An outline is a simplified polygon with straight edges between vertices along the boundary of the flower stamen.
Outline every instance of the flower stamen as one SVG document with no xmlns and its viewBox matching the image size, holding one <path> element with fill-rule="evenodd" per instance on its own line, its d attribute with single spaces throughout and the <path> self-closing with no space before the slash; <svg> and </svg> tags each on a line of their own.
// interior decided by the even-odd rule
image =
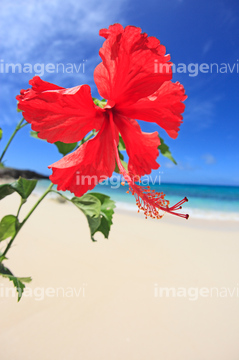
<svg viewBox="0 0 239 360">
<path fill-rule="evenodd" d="M 160 219 L 164 216 L 165 212 L 187 219 L 189 218 L 189 214 L 183 214 L 174 212 L 181 209 L 183 204 L 189 200 L 186 197 L 171 207 L 169 207 L 169 201 L 165 199 L 165 194 L 162 192 L 156 192 L 155 190 L 151 190 L 149 186 L 145 187 L 135 184 L 135 176 L 131 175 L 123 166 L 120 160 L 118 150 L 117 144 L 115 136 L 115 129 L 113 121 L 113 116 L 110 111 L 110 119 L 112 127 L 114 148 L 116 159 L 117 164 L 121 174 L 124 178 L 125 181 L 120 182 L 124 186 L 126 180 L 129 186 L 129 190 L 127 193 L 131 192 L 134 196 L 136 200 L 136 205 L 139 207 L 138 212 L 143 211 L 146 219 L 149 217 L 156 219 Z M 139 184 L 140 182 L 139 177 L 137 177 Z"/>
</svg>

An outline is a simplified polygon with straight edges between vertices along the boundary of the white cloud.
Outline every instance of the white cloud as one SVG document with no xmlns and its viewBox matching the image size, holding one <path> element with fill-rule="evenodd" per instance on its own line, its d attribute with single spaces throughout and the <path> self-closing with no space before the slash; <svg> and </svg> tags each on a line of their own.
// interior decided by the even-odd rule
<svg viewBox="0 0 239 360">
<path fill-rule="evenodd" d="M 202 54 L 204 55 L 209 52 L 212 46 L 212 41 L 211 39 L 206 42 L 205 43 L 203 46 L 202 50 Z"/>
<path fill-rule="evenodd" d="M 202 159 L 204 160 L 207 165 L 211 165 L 215 163 L 216 163 L 216 159 L 212 154 L 208 153 L 202 155 Z"/>
<path fill-rule="evenodd" d="M 200 129 L 204 129 L 210 127 L 214 116 L 215 106 L 214 102 L 210 100 L 203 100 L 199 101 L 194 99 L 191 99 L 187 104 L 184 120 L 189 122 L 193 122 L 194 127 L 196 123 L 196 130 Z"/>
<path fill-rule="evenodd" d="M 219 102 L 224 98 L 219 94 L 215 94 L 212 98 L 211 96 L 209 101 L 208 96 L 206 100 L 204 96 L 192 96 L 186 100 L 186 108 L 184 116 L 184 120 L 188 125 L 192 124 L 195 131 L 202 130 L 210 128 L 213 124 L 215 120 L 215 115 L 217 111 L 217 107 Z M 192 88 L 191 91 L 192 93 Z"/>
<path fill-rule="evenodd" d="M 169 169 L 171 168 L 175 168 L 176 165 L 172 162 L 168 162 L 164 164 L 165 167 Z"/>
<path fill-rule="evenodd" d="M 66 1 L 54 0 L 50 1 L 46 0 L 39 1 L 35 0 L 30 1 L 26 0 L 18 1 L 17 0 L 9 1 L 4 0 L 1 5 L 0 21 L 1 25 L 1 56 L 8 54 L 15 60 L 23 62 L 30 57 L 41 53 L 41 48 L 48 46 L 48 51 L 54 50 L 66 42 L 71 42 L 75 43 L 80 42 L 84 43 L 91 47 L 90 42 L 98 37 L 98 32 L 100 28 L 108 26 L 111 22 L 122 21 L 121 8 L 124 4 L 125 0 L 116 1 L 113 7 L 110 0 L 104 1 L 88 0 L 87 2 L 70 0 Z M 75 52 L 80 52 L 79 47 Z"/>
<path fill-rule="evenodd" d="M 176 165 L 171 162 L 166 162 L 163 166 L 168 169 L 171 169 L 185 171 L 194 171 L 199 168 L 197 165 L 193 165 L 193 159 L 189 158 L 187 160 L 187 158 L 183 161 L 178 160 L 177 165 Z"/>
<path fill-rule="evenodd" d="M 88 83 L 92 88 L 92 92 L 97 91 L 94 85 L 93 74 L 94 68 L 101 60 L 98 54 L 104 40 L 99 34 L 99 30 L 117 22 L 124 26 L 128 25 L 122 14 L 128 0 L 119 0 L 112 5 L 111 0 L 100 1 L 96 0 L 81 1 L 69 0 L 65 1 L 59 0 L 30 0 L 10 0 L 0 0 L 1 7 L 0 18 L 0 56 L 1 64 L 18 63 L 22 65 L 29 63 L 33 65 L 37 63 L 43 64 L 51 63 L 56 64 L 61 63 L 65 64 L 69 63 L 78 64 L 86 61 L 85 73 L 44 74 L 43 79 L 65 87 L 69 87 Z M 0 123 L 11 124 L 16 122 L 16 103 L 15 96 L 19 93 L 20 89 L 29 87 L 28 82 L 36 73 L 25 74 L 21 73 L 8 73 L 1 74 L 0 105 L 3 110 Z"/>
<path fill-rule="evenodd" d="M 178 169 L 184 171 L 193 171 L 197 169 L 198 167 L 194 165 L 192 165 L 191 161 L 184 161 L 186 162 L 179 161 L 178 164 Z"/>
<path fill-rule="evenodd" d="M 238 16 L 236 11 L 236 2 L 234 6 L 229 6 L 231 5 L 226 2 L 224 4 L 223 1 L 220 5 L 221 9 L 221 17 L 222 25 L 224 26 L 225 24 L 230 26 L 231 25 L 236 25 L 238 21 Z"/>
</svg>

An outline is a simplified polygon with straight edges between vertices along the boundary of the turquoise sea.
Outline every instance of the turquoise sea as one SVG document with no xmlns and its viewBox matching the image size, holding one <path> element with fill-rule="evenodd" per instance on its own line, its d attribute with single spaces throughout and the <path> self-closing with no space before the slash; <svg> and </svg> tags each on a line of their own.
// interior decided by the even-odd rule
<svg viewBox="0 0 239 360">
<path fill-rule="evenodd" d="M 165 198 L 169 200 L 172 206 L 186 196 L 189 201 L 183 205 L 182 212 L 187 213 L 194 218 L 199 218 L 210 219 L 239 221 L 239 186 L 200 185 L 190 184 L 160 184 L 150 185 L 151 189 L 162 192 L 166 194 Z M 116 201 L 117 208 L 132 211 L 136 213 L 138 209 L 135 203 L 135 198 L 129 193 L 127 195 L 128 185 L 123 186 L 118 183 L 109 182 L 108 184 L 97 185 L 92 192 L 100 192 L 109 195 L 112 199 Z M 35 191 L 42 192 L 49 184 L 49 180 L 40 180 Z M 67 195 L 73 196 L 70 192 Z"/>
</svg>

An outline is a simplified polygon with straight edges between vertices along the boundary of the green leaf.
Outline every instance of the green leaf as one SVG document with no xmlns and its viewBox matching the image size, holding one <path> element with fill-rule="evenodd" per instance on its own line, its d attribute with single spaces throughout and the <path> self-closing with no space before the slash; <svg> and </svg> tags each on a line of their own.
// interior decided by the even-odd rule
<svg viewBox="0 0 239 360">
<path fill-rule="evenodd" d="M 118 151 L 121 162 L 121 163 L 126 171 L 128 171 L 128 164 L 124 161 L 124 157 L 122 153 L 119 151 Z M 120 173 L 120 171 L 117 163 L 115 160 L 115 167 L 114 172 L 118 173 L 119 175 Z"/>
<path fill-rule="evenodd" d="M 91 236 L 92 241 L 96 241 L 93 236 L 98 230 L 99 226 L 100 228 L 101 222 L 101 218 L 100 216 L 96 218 L 93 218 L 89 216 L 86 216 L 90 230 Z"/>
<path fill-rule="evenodd" d="M 0 264 L 0 275 L 5 278 L 7 278 L 11 281 L 12 281 L 15 287 L 18 294 L 18 300 L 19 302 L 21 298 L 25 287 L 24 283 L 28 283 L 32 281 L 31 277 L 15 277 L 9 269 L 5 267 L 1 262 Z"/>
<path fill-rule="evenodd" d="M 0 242 L 10 237 L 12 237 L 15 235 L 17 228 L 19 225 L 19 223 L 17 217 L 13 215 L 8 215 L 4 217 L 3 217 L 0 223 Z"/>
<path fill-rule="evenodd" d="M 119 151 L 123 151 L 126 150 L 125 144 L 120 134 L 119 137 L 119 142 L 118 147 Z"/>
<path fill-rule="evenodd" d="M 1 264 L 4 260 L 8 259 L 4 256 L 3 257 L 1 253 L 0 255 L 0 262 Z"/>
<path fill-rule="evenodd" d="M 2 132 L 3 134 L 2 128 L 0 128 L 0 141 L 2 138 Z"/>
<path fill-rule="evenodd" d="M 0 185 L 0 200 L 1 200 L 5 197 L 12 194 L 15 190 L 11 187 L 11 184 L 2 184 L 4 185 Z"/>
<path fill-rule="evenodd" d="M 9 275 L 13 276 L 12 272 L 1 263 L 0 264 L 0 274 L 3 275 Z"/>
<path fill-rule="evenodd" d="M 102 99 L 103 100 L 99 100 L 96 98 L 92 97 L 93 101 L 95 104 L 96 105 L 102 108 L 106 105 L 107 101 L 108 100 Z"/>
<path fill-rule="evenodd" d="M 93 241 L 95 241 L 94 236 L 96 232 L 100 232 L 105 236 L 103 237 L 108 238 L 111 226 L 113 222 L 112 221 L 113 215 L 114 213 L 115 203 L 109 196 L 99 193 L 90 193 L 99 200 L 101 204 L 100 213 L 99 217 L 95 219 L 89 218 L 87 215 L 87 218 L 91 233 L 91 237 Z"/>
<path fill-rule="evenodd" d="M 18 180 L 11 184 L 10 185 L 12 189 L 19 193 L 20 196 L 25 200 L 26 200 L 35 188 L 37 183 L 37 180 L 28 180 L 20 177 Z"/>
<path fill-rule="evenodd" d="M 76 148 L 78 144 L 77 142 L 73 143 L 66 143 L 58 141 L 53 144 L 56 145 L 59 152 L 64 156 L 66 155 L 72 151 Z M 37 139 L 46 141 L 44 139 L 40 139 L 38 136 L 38 132 L 34 131 L 30 131 L 30 135 L 34 138 Z"/>
<path fill-rule="evenodd" d="M 81 210 L 85 215 L 90 217 L 92 218 L 96 218 L 100 216 L 101 203 L 98 198 L 94 196 L 91 194 L 86 194 L 81 197 L 73 197 L 71 200 L 71 202 Z"/>
<path fill-rule="evenodd" d="M 161 143 L 158 147 L 159 151 L 160 149 L 161 154 L 169 159 L 176 165 L 177 165 L 177 163 L 173 157 L 170 151 L 168 146 L 165 144 L 163 139 L 159 136 L 160 140 L 160 144 Z"/>
<path fill-rule="evenodd" d="M 78 144 L 77 142 L 68 144 L 67 144 L 59 141 L 54 143 L 57 147 L 59 152 L 64 156 L 71 152 L 72 151 L 76 148 Z"/>
<path fill-rule="evenodd" d="M 124 157 L 122 153 L 121 152 L 121 151 L 125 151 L 126 149 L 124 142 L 121 136 L 122 135 L 119 135 L 119 139 L 118 150 L 120 159 L 122 164 L 126 171 L 128 171 L 128 164 L 124 161 Z M 115 162 L 116 164 L 115 163 L 115 168 L 114 172 L 119 173 L 120 173 L 117 162 Z"/>
<path fill-rule="evenodd" d="M 11 193 L 16 192 L 25 200 L 26 200 L 35 188 L 36 184 L 37 184 L 37 180 L 28 180 L 23 178 L 19 178 L 18 180 L 10 184 L 6 184 L 0 185 L 0 200 L 7 196 L 13 194 Z"/>
<path fill-rule="evenodd" d="M 96 232 L 101 232 L 107 239 L 109 234 L 110 228 L 112 224 L 112 219 L 114 211 L 115 205 L 114 201 L 111 200 L 110 197 L 103 194 L 97 193 L 90 193 L 84 195 L 81 197 L 74 197 L 73 199 L 69 200 L 80 209 L 86 216 L 90 230 L 92 240 L 95 241 L 93 237 Z"/>
<path fill-rule="evenodd" d="M 30 131 L 30 136 L 34 138 L 39 140 L 43 140 L 44 139 L 40 139 L 38 136 L 38 132 L 34 131 Z"/>
</svg>

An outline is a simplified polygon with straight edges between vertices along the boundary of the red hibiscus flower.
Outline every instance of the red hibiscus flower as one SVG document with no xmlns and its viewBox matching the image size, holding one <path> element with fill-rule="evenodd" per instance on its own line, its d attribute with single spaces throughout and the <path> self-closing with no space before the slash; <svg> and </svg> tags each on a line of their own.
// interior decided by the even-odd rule
<svg viewBox="0 0 239 360">
<path fill-rule="evenodd" d="M 187 199 L 184 199 L 173 207 L 169 207 L 169 202 L 164 199 L 164 194 L 155 192 L 134 183 L 135 174 L 140 177 L 159 167 L 156 161 L 159 154 L 158 148 L 160 141 L 157 132 L 151 133 L 143 133 L 135 119 L 157 123 L 162 128 L 173 138 L 177 137 L 184 107 L 183 102 L 186 98 L 183 86 L 179 82 L 171 83 L 172 75 L 170 56 L 165 54 L 165 47 L 154 37 L 148 37 L 146 33 L 141 33 L 141 29 L 133 26 L 128 26 L 124 29 L 120 24 L 115 24 L 106 29 L 100 30 L 100 35 L 106 39 L 99 53 L 102 61 L 96 68 L 94 72 L 94 78 L 100 95 L 108 101 L 103 109 L 94 104 L 89 85 L 83 85 L 68 89 L 43 81 L 37 75 L 29 82 L 32 88 L 27 90 L 21 90 L 20 95 L 16 97 L 19 102 L 18 106 L 23 112 L 24 118 L 32 125 L 32 129 L 38 132 L 39 138 L 45 139 L 51 143 L 59 141 L 67 143 L 77 142 L 83 138 L 93 129 L 97 132 L 96 136 L 86 142 L 76 150 L 50 166 L 53 172 L 49 180 L 58 185 L 57 190 L 68 190 L 79 196 L 90 190 L 105 177 L 111 177 L 117 163 L 120 171 L 129 185 L 131 192 L 135 195 L 137 204 L 144 212 L 146 216 L 161 217 L 160 211 L 166 211 L 187 219 L 188 215 L 175 213 Z M 123 138 L 129 158 L 127 172 L 122 165 L 118 154 L 119 132 Z M 80 185 L 76 178 L 80 176 L 97 179 Z M 156 62 L 158 66 L 158 71 L 154 71 Z"/>
</svg>

